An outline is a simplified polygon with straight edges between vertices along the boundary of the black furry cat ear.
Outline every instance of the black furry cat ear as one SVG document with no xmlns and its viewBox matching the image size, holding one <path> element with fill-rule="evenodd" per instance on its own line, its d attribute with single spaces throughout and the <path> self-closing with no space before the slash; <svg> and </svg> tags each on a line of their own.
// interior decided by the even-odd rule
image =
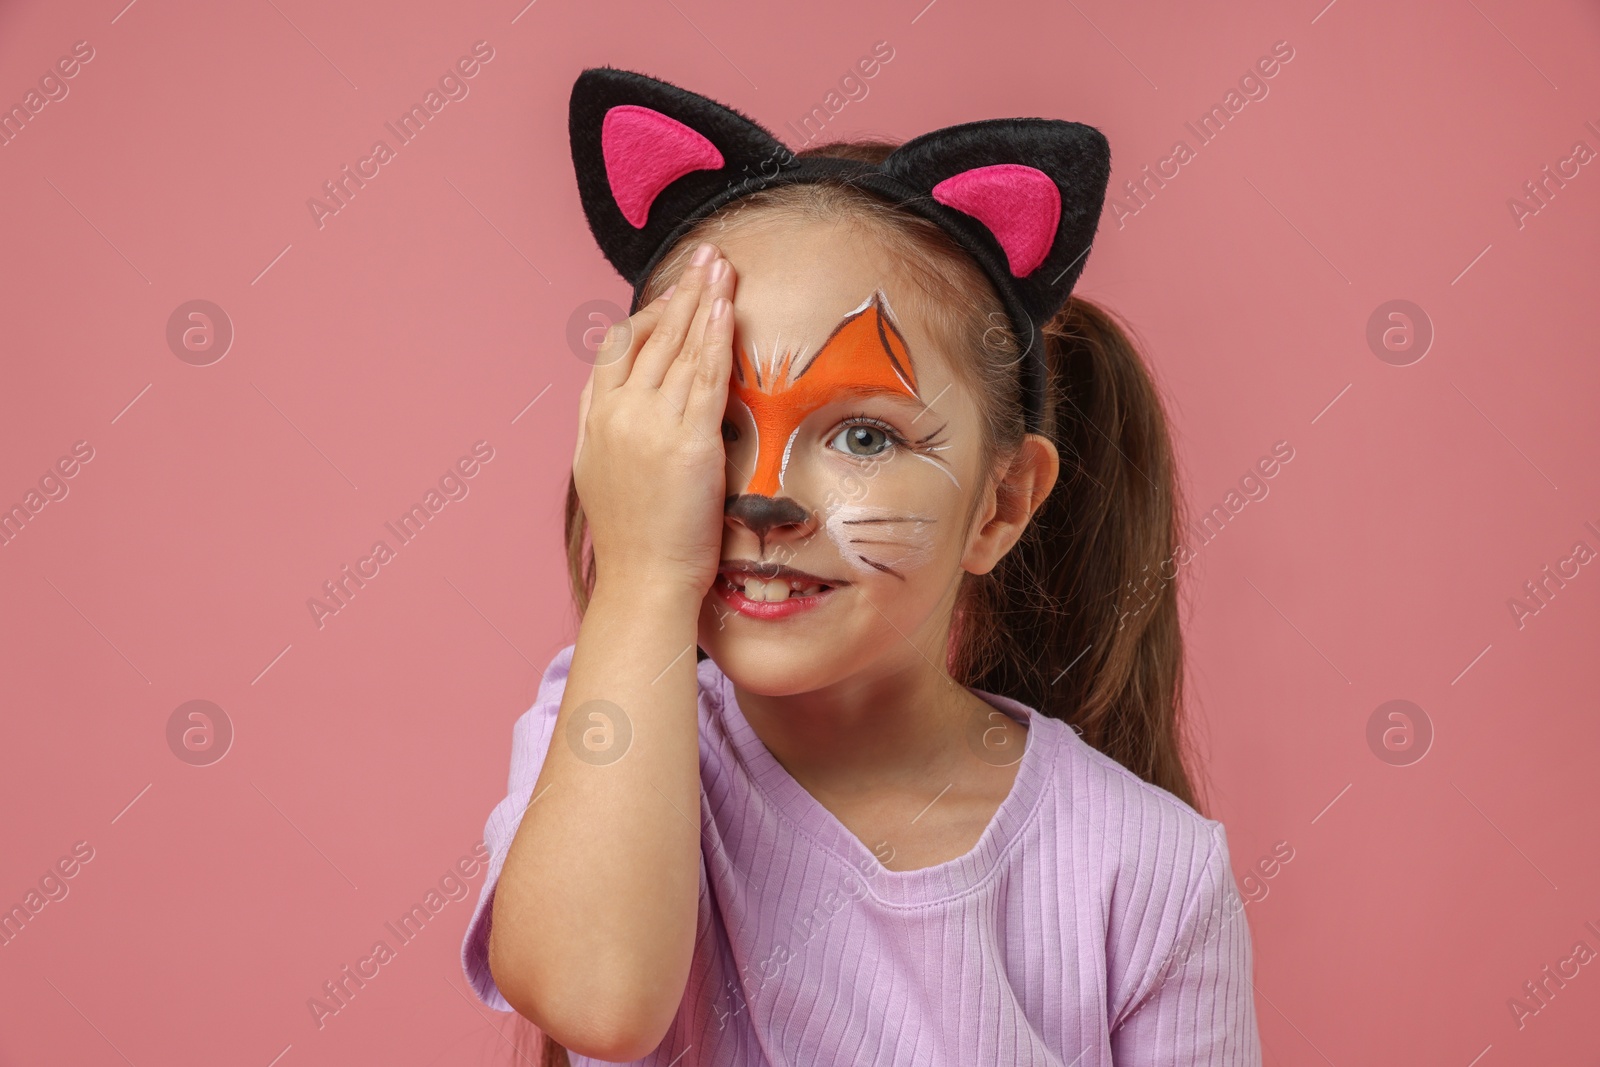
<svg viewBox="0 0 1600 1067">
<path fill-rule="evenodd" d="M 927 197 L 901 206 L 932 218 L 954 234 L 983 263 L 991 277 L 1015 290 L 1031 318 L 1042 324 L 1064 304 L 1083 269 L 1098 226 L 1110 173 L 1109 143 L 1099 129 L 1079 123 L 1039 118 L 1000 118 L 944 127 L 903 143 L 880 164 L 879 171 L 896 185 L 924 192 Z"/>
<path fill-rule="evenodd" d="M 636 285 L 678 225 L 704 214 L 749 178 L 774 174 L 795 156 L 760 125 L 739 113 L 698 94 L 634 72 L 604 67 L 584 70 L 573 85 L 569 113 L 569 135 L 580 197 L 591 229 L 603 253 L 625 279 Z"/>
</svg>

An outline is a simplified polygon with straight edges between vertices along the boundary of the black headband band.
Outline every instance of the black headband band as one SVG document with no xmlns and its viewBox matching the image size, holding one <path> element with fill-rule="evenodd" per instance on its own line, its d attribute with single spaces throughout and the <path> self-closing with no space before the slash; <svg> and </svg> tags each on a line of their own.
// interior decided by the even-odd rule
<svg viewBox="0 0 1600 1067">
<path fill-rule="evenodd" d="M 666 82 L 630 71 L 604 67 L 585 69 L 575 81 L 570 101 L 569 131 L 577 185 L 589 226 L 606 257 L 634 288 L 632 313 L 638 310 L 644 282 L 668 250 L 698 222 L 727 203 L 769 186 L 843 179 L 935 223 L 973 256 L 1001 297 L 1022 349 L 1022 398 L 1027 431 L 1039 432 L 1047 383 L 1042 328 L 1067 301 L 1092 245 L 1110 175 L 1109 145 L 1100 130 L 1080 123 L 1042 118 L 989 119 L 940 128 L 898 145 L 879 165 L 841 158 L 800 158 L 763 127 L 731 108 Z"/>
</svg>

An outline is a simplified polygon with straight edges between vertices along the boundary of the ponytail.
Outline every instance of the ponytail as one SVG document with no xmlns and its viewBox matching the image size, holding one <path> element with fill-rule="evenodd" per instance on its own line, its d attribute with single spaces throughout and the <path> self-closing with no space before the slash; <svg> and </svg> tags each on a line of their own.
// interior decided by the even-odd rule
<svg viewBox="0 0 1600 1067">
<path fill-rule="evenodd" d="M 1198 799 L 1184 764 L 1180 740 L 1182 653 L 1174 556 L 1179 502 L 1171 444 L 1159 394 L 1127 330 L 1112 313 L 1083 298 L 1074 297 L 1045 328 L 1049 386 L 1047 424 L 1062 461 L 1057 483 L 1033 516 L 1023 537 L 988 575 L 967 575 L 955 629 L 951 672 L 962 684 L 1011 697 L 1073 726 L 1088 744 L 1196 808 Z"/>
</svg>

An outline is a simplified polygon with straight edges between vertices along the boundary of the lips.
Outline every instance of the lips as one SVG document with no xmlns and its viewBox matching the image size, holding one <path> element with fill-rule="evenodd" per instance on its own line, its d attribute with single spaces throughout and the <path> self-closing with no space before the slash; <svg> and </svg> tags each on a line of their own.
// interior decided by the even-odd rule
<svg viewBox="0 0 1600 1067">
<path fill-rule="evenodd" d="M 732 609 L 734 613 L 751 619 L 768 620 L 784 619 L 815 608 L 837 595 L 836 587 L 813 585 L 797 591 L 785 582 L 762 583 L 760 579 L 748 579 L 743 587 L 733 584 L 727 575 L 720 575 L 712 585 L 712 592 Z"/>
<path fill-rule="evenodd" d="M 754 618 L 772 619 L 786 617 L 816 607 L 838 587 L 850 584 L 842 580 L 826 578 L 780 564 L 738 560 L 723 562 L 713 587 L 716 594 L 742 615 Z"/>
</svg>

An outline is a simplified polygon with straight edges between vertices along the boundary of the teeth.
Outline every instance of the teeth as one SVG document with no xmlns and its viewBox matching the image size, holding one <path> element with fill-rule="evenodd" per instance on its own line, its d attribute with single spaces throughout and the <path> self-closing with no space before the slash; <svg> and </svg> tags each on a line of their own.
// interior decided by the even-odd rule
<svg viewBox="0 0 1600 1067">
<path fill-rule="evenodd" d="M 803 586 L 783 580 L 765 581 L 755 577 L 746 577 L 743 581 L 743 593 L 749 600 L 768 602 L 777 602 L 787 599 L 792 593 L 802 596 L 816 595 L 822 591 L 822 584 L 814 583 Z"/>
</svg>

